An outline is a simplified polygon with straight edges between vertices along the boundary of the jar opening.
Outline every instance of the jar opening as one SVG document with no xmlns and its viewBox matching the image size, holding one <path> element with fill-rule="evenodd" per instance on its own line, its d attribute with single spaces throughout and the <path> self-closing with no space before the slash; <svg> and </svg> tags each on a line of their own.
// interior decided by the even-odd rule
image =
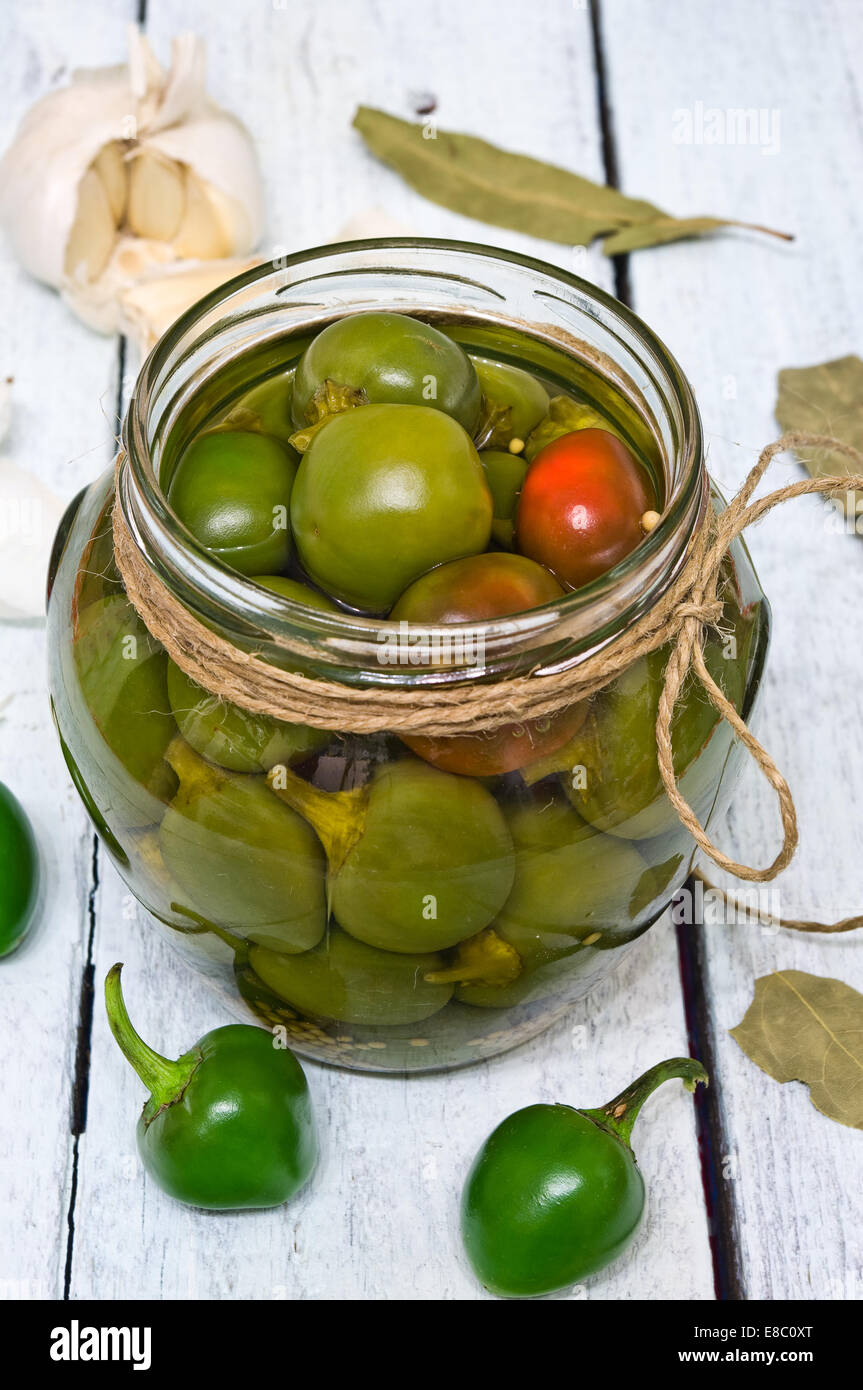
<svg viewBox="0 0 863 1390">
<path fill-rule="evenodd" d="M 142 368 L 124 426 L 125 457 L 120 472 L 119 498 L 128 527 L 153 570 L 180 602 L 239 646 L 277 664 L 285 664 L 280 638 L 308 649 L 310 668 L 323 665 L 329 679 L 384 685 L 460 681 L 535 670 L 556 671 L 596 651 L 654 604 L 679 572 L 708 499 L 700 421 L 691 388 L 676 362 L 647 326 L 611 296 L 566 271 L 540 261 L 471 243 L 400 238 L 363 241 L 316 248 L 248 271 L 196 304 L 163 336 Z M 633 552 L 608 573 L 558 601 L 507 619 L 422 629 L 425 651 L 392 620 L 309 608 L 268 592 L 212 558 L 179 522 L 158 484 L 165 444 L 190 400 L 221 370 L 244 355 L 316 331 L 331 319 L 372 308 L 510 330 L 602 373 L 629 402 L 651 432 L 664 473 L 665 504 L 659 524 Z"/>
</svg>

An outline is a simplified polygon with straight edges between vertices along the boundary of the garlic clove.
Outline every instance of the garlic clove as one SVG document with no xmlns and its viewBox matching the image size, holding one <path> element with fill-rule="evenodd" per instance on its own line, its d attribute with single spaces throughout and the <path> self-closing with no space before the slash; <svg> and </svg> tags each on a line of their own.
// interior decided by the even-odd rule
<svg viewBox="0 0 863 1390">
<path fill-rule="evenodd" d="M 413 237 L 417 235 L 416 229 L 393 217 L 380 207 L 375 206 L 357 212 L 341 227 L 332 240 L 334 242 L 396 236 Z"/>
<path fill-rule="evenodd" d="M 186 198 L 184 172 L 180 165 L 146 144 L 136 152 L 130 166 L 127 220 L 129 230 L 139 236 L 171 243 L 178 232 L 185 212 Z"/>
<path fill-rule="evenodd" d="M 217 259 L 227 257 L 232 249 L 232 242 L 223 217 L 218 210 L 216 198 L 210 196 L 212 190 L 188 168 L 185 172 L 185 186 L 186 196 L 185 211 L 181 225 L 173 240 L 173 247 L 179 257 L 195 259 Z"/>
<path fill-rule="evenodd" d="M 158 150 L 168 158 L 186 164 L 206 186 L 210 197 L 219 210 L 229 236 L 229 250 L 236 255 L 247 254 L 258 244 L 263 231 L 264 218 L 262 184 L 257 154 L 249 133 L 242 124 L 228 113 L 208 104 L 180 125 L 146 134 L 146 148 Z"/>
<path fill-rule="evenodd" d="M 61 291 L 62 299 L 82 321 L 96 331 L 107 334 L 120 332 L 120 295 L 142 277 L 172 262 L 175 256 L 174 248 L 164 242 L 121 234 L 117 240 L 111 258 L 101 276 L 93 282 L 67 282 Z"/>
<path fill-rule="evenodd" d="M 74 281 L 97 279 L 105 268 L 112 254 L 117 234 L 116 226 L 105 185 L 93 167 L 86 171 L 79 184 L 77 212 L 67 240 L 65 256 L 65 274 Z"/>
<path fill-rule="evenodd" d="M 258 263 L 255 258 L 231 258 L 220 260 L 205 260 L 200 262 L 176 263 L 167 267 L 163 273 L 154 272 L 129 287 L 119 297 L 120 319 L 119 327 L 137 346 L 142 356 L 150 352 L 156 342 L 178 317 L 205 295 Z"/>
<path fill-rule="evenodd" d="M 126 211 L 128 195 L 128 172 L 123 145 L 118 141 L 111 141 L 102 148 L 92 166 L 104 185 L 115 224 L 119 227 L 123 222 Z"/>
</svg>

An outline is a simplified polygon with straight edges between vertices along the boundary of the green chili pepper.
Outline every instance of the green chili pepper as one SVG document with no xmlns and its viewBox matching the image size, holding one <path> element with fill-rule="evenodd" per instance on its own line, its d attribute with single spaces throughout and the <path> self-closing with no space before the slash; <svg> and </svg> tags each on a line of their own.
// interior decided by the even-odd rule
<svg viewBox="0 0 863 1390">
<path fill-rule="evenodd" d="M 33 923 L 39 890 L 39 860 L 35 840 L 26 814 L 14 795 L 0 782 L 0 958 L 10 953 L 23 941 Z"/>
<path fill-rule="evenodd" d="M 167 1194 L 190 1205 L 217 1210 L 272 1207 L 285 1202 L 308 1180 L 317 1159 L 317 1141 L 306 1077 L 291 1051 L 275 1046 L 273 1035 L 262 1029 L 242 1024 L 223 1026 L 205 1034 L 192 1049 L 174 1062 L 158 1054 L 142 1041 L 129 1020 L 120 985 L 121 964 L 116 964 L 106 976 L 105 993 L 109 1023 L 120 1048 L 151 1093 L 137 1125 L 138 1147 L 145 1169 Z"/>
<path fill-rule="evenodd" d="M 467 1180 L 462 1201 L 461 1229 L 466 1251 L 479 1280 L 493 1293 L 507 1297 L 539 1296 L 561 1290 L 607 1266 L 623 1252 L 635 1235 L 644 1207 L 644 1183 L 629 1142 L 632 1127 L 644 1102 L 662 1082 L 678 1076 L 690 1091 L 709 1080 L 703 1066 L 693 1059 L 675 1058 L 657 1064 L 601 1109 L 580 1111 L 565 1105 L 536 1104 L 515 1112 L 502 1122 L 480 1149 Z"/>
</svg>

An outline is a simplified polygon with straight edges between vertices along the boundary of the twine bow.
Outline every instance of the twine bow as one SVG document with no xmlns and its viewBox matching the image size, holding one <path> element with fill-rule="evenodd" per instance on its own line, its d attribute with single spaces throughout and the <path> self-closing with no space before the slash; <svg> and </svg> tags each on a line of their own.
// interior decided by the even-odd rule
<svg viewBox="0 0 863 1390">
<path fill-rule="evenodd" d="M 493 682 L 406 690 L 377 686 L 360 689 L 282 669 L 238 648 L 199 622 L 155 575 L 129 531 L 120 505 L 113 506 L 114 553 L 129 598 L 147 628 L 184 672 L 212 694 L 251 711 L 314 727 L 358 733 L 388 732 L 446 736 L 490 731 L 511 723 L 545 718 L 609 685 L 628 666 L 666 643 L 675 643 L 665 671 L 656 724 L 657 759 L 662 782 L 679 819 L 704 853 L 719 867 L 747 881 L 766 882 L 776 877 L 790 862 L 800 838 L 793 798 L 785 778 L 709 673 L 703 656 L 703 630 L 720 622 L 723 605 L 717 593 L 723 561 L 734 539 L 776 506 L 806 493 L 838 498 L 848 491 L 863 490 L 863 473 L 799 480 L 752 502 L 751 497 L 775 456 L 789 449 L 819 448 L 843 455 L 863 470 L 863 453 L 832 436 L 790 432 L 765 447 L 736 495 L 719 516 L 710 508 L 678 576 L 649 611 L 608 644 L 569 669 L 512 677 Z M 783 836 L 781 848 L 770 865 L 759 869 L 734 860 L 715 845 L 678 789 L 674 772 L 671 727 L 675 707 L 690 670 L 697 677 L 720 717 L 727 721 L 777 794 Z M 299 638 L 273 638 L 285 652 L 305 657 L 317 654 Z M 849 930 L 861 923 L 857 917 L 838 924 L 798 923 L 807 930 Z"/>
</svg>

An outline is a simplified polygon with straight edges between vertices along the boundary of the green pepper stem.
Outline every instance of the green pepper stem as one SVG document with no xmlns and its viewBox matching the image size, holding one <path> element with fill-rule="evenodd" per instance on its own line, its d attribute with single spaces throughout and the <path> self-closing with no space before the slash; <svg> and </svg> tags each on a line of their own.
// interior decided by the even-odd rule
<svg viewBox="0 0 863 1390">
<path fill-rule="evenodd" d="M 697 1084 L 709 1085 L 709 1077 L 701 1063 L 691 1058 L 673 1058 L 659 1063 L 652 1067 L 606 1105 L 596 1110 L 585 1110 L 580 1112 L 629 1146 L 633 1126 L 644 1103 L 661 1084 L 675 1078 L 681 1079 L 688 1090 L 694 1091 Z"/>
<path fill-rule="evenodd" d="M 189 1053 L 174 1062 L 157 1053 L 142 1040 L 131 1023 L 122 993 L 121 980 L 122 963 L 117 963 L 109 971 L 105 981 L 105 993 L 106 1009 L 111 1030 L 122 1052 L 152 1095 L 146 1109 L 155 1111 L 176 1101 L 185 1089 L 199 1062 L 197 1054 Z"/>
<path fill-rule="evenodd" d="M 272 768 L 267 777 L 268 784 L 275 794 L 311 824 L 322 844 L 326 854 L 331 874 L 338 872 L 350 851 L 362 836 L 365 827 L 368 793 L 366 787 L 336 792 L 326 792 L 315 787 L 282 764 Z"/>
</svg>

